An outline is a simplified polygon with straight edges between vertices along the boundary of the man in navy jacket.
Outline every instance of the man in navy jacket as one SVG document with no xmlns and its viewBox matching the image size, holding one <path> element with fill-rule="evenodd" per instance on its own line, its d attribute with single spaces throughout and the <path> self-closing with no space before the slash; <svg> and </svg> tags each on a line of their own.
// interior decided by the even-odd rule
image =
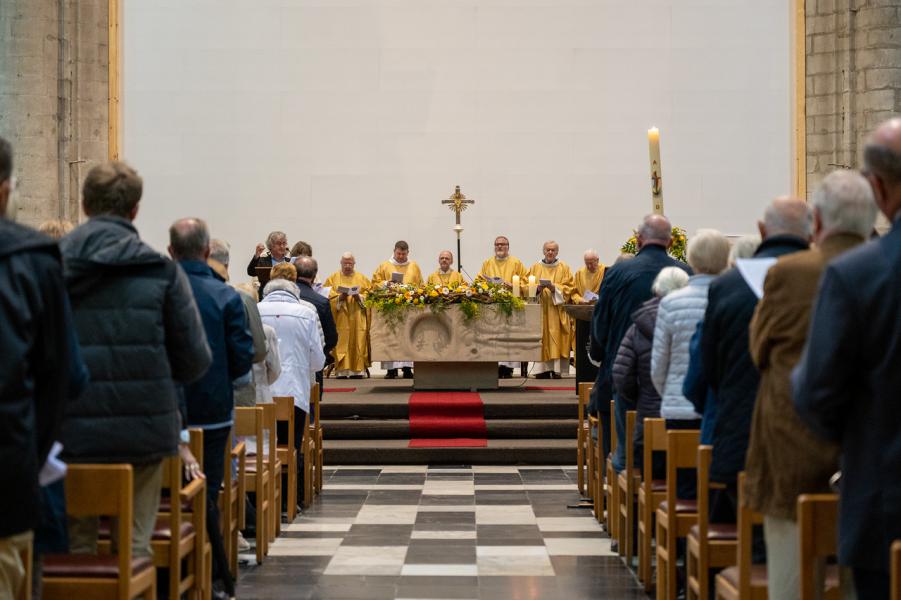
<svg viewBox="0 0 901 600">
<path fill-rule="evenodd" d="M 600 411 L 605 433 L 603 439 L 605 456 L 610 452 L 609 433 L 609 402 L 613 397 L 612 369 L 622 339 L 632 322 L 631 316 L 644 302 L 652 297 L 652 284 L 659 272 L 665 267 L 676 266 L 691 274 L 691 269 L 687 265 L 669 256 L 667 250 L 672 242 L 672 227 L 668 219 L 661 215 L 652 214 L 645 217 L 637 235 L 638 254 L 633 258 L 608 268 L 601 283 L 598 300 L 594 308 L 591 329 L 590 358 L 595 363 L 600 365 L 597 379 L 591 397 L 589 410 L 593 415 Z M 625 428 L 625 408 L 617 407 L 617 431 L 619 439 L 623 439 Z M 614 465 L 619 469 L 623 467 L 625 443 L 618 446 L 622 451 L 622 456 L 614 457 Z"/>
<path fill-rule="evenodd" d="M 893 540 L 901 538 L 901 279 L 901 117 L 882 123 L 864 149 L 865 173 L 873 188 L 876 204 L 893 225 L 890 232 L 880 239 L 851 249 L 828 264 L 821 280 L 804 353 L 793 377 L 794 403 L 802 420 L 815 432 L 841 445 L 842 459 L 839 547 L 839 562 L 853 568 L 855 586 L 860 600 L 889 597 L 889 549 Z"/>
<path fill-rule="evenodd" d="M 242 300 L 236 291 L 214 276 L 207 262 L 209 255 L 209 232 L 203 220 L 190 218 L 177 221 L 170 227 L 170 253 L 179 263 L 187 275 L 199 310 L 213 358 L 212 366 L 201 379 L 184 387 L 188 425 L 204 430 L 204 471 L 207 481 L 207 522 L 213 548 L 214 568 L 213 579 L 221 582 L 230 597 L 234 592 L 219 528 L 218 495 L 224 476 L 226 446 L 233 423 L 233 380 L 244 375 L 250 370 L 254 356 L 253 340 L 249 330 Z"/>
</svg>

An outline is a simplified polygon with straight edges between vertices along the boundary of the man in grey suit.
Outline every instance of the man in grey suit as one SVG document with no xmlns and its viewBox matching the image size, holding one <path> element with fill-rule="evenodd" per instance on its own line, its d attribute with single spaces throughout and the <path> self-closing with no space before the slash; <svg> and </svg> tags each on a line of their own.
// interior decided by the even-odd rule
<svg viewBox="0 0 901 600">
<path fill-rule="evenodd" d="M 893 540 L 901 538 L 901 277 L 901 118 L 894 118 L 879 126 L 864 150 L 865 173 L 872 186 L 878 207 L 893 224 L 888 235 L 849 251 L 829 263 L 821 280 L 805 351 L 793 376 L 794 403 L 802 420 L 816 433 L 841 445 L 842 461 L 839 549 L 839 562 L 853 568 L 855 585 L 860 600 L 889 597 L 889 549 Z"/>
</svg>

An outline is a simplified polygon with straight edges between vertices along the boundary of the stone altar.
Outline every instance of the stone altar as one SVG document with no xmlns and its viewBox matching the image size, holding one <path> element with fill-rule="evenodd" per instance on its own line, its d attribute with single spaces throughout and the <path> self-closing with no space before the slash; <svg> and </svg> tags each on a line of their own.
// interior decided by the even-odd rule
<svg viewBox="0 0 901 600">
<path fill-rule="evenodd" d="M 408 308 L 400 322 L 389 322 L 377 311 L 373 309 L 370 330 L 372 361 L 414 361 L 414 388 L 421 389 L 493 389 L 498 387 L 497 361 L 541 361 L 541 311 L 538 305 L 529 304 L 522 310 L 516 310 L 508 317 L 489 304 L 479 305 L 480 314 L 467 322 L 459 305 L 450 305 L 444 310 L 436 313 L 427 308 Z"/>
</svg>

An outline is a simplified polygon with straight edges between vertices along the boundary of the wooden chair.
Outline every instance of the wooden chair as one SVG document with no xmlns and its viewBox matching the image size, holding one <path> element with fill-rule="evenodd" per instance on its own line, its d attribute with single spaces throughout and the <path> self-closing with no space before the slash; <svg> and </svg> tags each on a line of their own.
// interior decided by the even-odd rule
<svg viewBox="0 0 901 600">
<path fill-rule="evenodd" d="M 658 507 L 656 513 L 656 533 L 657 585 L 656 596 L 658 600 L 675 600 L 677 593 L 677 543 L 679 538 L 686 537 L 690 528 L 697 522 L 697 500 L 677 499 L 677 468 L 697 468 L 697 450 L 700 434 L 699 430 L 667 430 L 667 459 L 666 498 Z"/>
<path fill-rule="evenodd" d="M 245 497 L 246 445 L 242 440 L 234 445 L 231 436 L 225 450 L 226 455 L 223 485 L 219 498 L 224 544 L 230 570 L 234 579 L 238 579 L 238 534 L 244 526 Z M 232 475 L 234 467 L 236 474 Z"/>
<path fill-rule="evenodd" d="M 611 400 L 609 405 L 610 417 L 610 453 L 605 459 L 605 464 L 604 491 L 606 507 L 606 524 L 607 532 L 612 539 L 618 540 L 618 529 L 617 531 L 618 520 L 615 516 L 615 509 L 618 505 L 618 486 L 616 485 L 617 477 L 612 461 L 619 443 L 617 436 L 615 425 L 615 405 L 614 400 Z"/>
<path fill-rule="evenodd" d="M 268 446 L 263 449 L 258 442 L 257 448 L 258 454 L 262 449 L 266 452 L 263 460 L 268 466 L 270 473 L 268 492 L 270 505 L 272 508 L 269 514 L 271 519 L 268 530 L 269 537 L 267 542 L 272 543 L 280 534 L 282 486 L 281 478 L 282 472 L 282 463 L 278 460 L 277 443 L 276 406 L 273 402 L 257 405 L 263 409 L 263 422 L 264 436 L 268 434 L 270 442 Z"/>
<path fill-rule="evenodd" d="M 768 596 L 767 585 L 767 570 L 765 564 L 753 564 L 752 558 L 753 536 L 753 526 L 763 524 L 763 516 L 747 507 L 743 499 L 744 489 L 744 472 L 739 474 L 738 486 L 739 492 L 738 533 L 737 565 L 728 567 L 715 576 L 716 600 L 766 600 Z"/>
<path fill-rule="evenodd" d="M 295 442 L 294 401 L 293 397 L 273 397 L 276 409 L 276 418 L 278 423 L 286 423 L 288 432 L 287 440 L 278 444 L 277 449 L 279 460 L 285 465 L 287 510 L 288 521 L 293 522 L 297 513 L 297 452 L 295 446 Z"/>
<path fill-rule="evenodd" d="M 130 600 L 136 597 L 152 600 L 156 598 L 156 570 L 150 557 L 132 557 L 133 473 L 131 465 L 124 464 L 95 465 L 91 464 L 69 464 L 65 482 L 67 514 L 77 517 L 106 516 L 117 518 L 123 526 L 117 527 L 117 555 L 48 555 L 44 557 L 42 598 L 49 600 L 70 600 L 77 598 Z"/>
<path fill-rule="evenodd" d="M 202 542 L 206 540 L 206 480 L 195 479 L 182 486 L 184 463 L 178 455 L 163 460 L 162 490 L 168 493 L 168 501 L 158 515 L 151 542 L 155 567 L 168 569 L 168 598 L 179 598 L 188 592 L 192 598 L 202 598 L 206 573 L 204 562 L 204 547 Z M 187 568 L 182 572 L 183 562 Z"/>
<path fill-rule="evenodd" d="M 653 452 L 665 452 L 667 442 L 665 420 L 660 418 L 646 418 L 644 422 L 643 435 L 643 477 L 638 492 L 638 578 L 643 583 L 645 591 L 649 592 L 655 583 L 652 574 L 652 548 L 651 543 L 654 537 L 654 522 L 657 509 L 659 505 L 666 497 L 666 480 L 653 480 Z"/>
<path fill-rule="evenodd" d="M 264 460 L 264 454 L 261 450 L 264 444 L 263 425 L 263 409 L 260 405 L 255 407 L 235 407 L 235 423 L 234 430 L 235 434 L 243 437 L 254 436 L 256 440 L 257 450 L 253 455 L 249 455 L 246 466 L 245 479 L 246 491 L 255 493 L 256 513 L 256 559 L 258 564 L 262 564 L 264 556 L 268 553 L 269 525 L 271 519 L 270 512 L 274 508 L 270 502 L 269 485 L 271 474 L 269 463 Z M 272 440 L 272 446 L 276 443 Z"/>
<path fill-rule="evenodd" d="M 640 470 L 635 466 L 634 455 L 634 436 L 636 417 L 636 411 L 626 411 L 626 420 L 625 439 L 621 442 L 625 444 L 625 468 L 618 475 L 616 480 L 618 501 L 615 511 L 618 521 L 617 526 L 618 536 L 618 554 L 626 558 L 626 564 L 631 568 L 635 550 L 634 546 L 635 506 L 637 491 L 640 486 L 641 477 Z"/>
<path fill-rule="evenodd" d="M 798 497 L 797 506 L 800 570 L 800 600 L 838 600 L 841 596 L 841 588 L 838 569 L 835 565 L 827 566 L 827 561 L 837 556 L 838 548 L 838 522 L 839 496 L 835 494 L 803 494 Z"/>
<path fill-rule="evenodd" d="M 599 465 L 603 463 L 600 457 L 600 453 L 597 449 L 596 445 L 589 444 L 586 458 L 587 460 L 585 479 L 585 492 L 588 497 L 591 498 L 594 515 L 599 522 L 603 522 L 604 517 L 603 512 L 603 504 L 601 500 L 602 494 L 599 495 L 600 483 L 603 479 Z M 587 437 L 591 441 L 591 431 L 599 427 L 599 420 L 595 415 L 588 414 L 586 424 L 588 430 Z"/>
<path fill-rule="evenodd" d="M 577 483 L 580 494 L 584 497 L 592 497 L 592 474 L 589 466 L 591 451 L 591 435 L 587 415 L 587 409 L 592 383 L 580 383 L 578 387 L 578 415 L 577 438 Z"/>
<path fill-rule="evenodd" d="M 311 425 L 312 429 L 312 441 L 314 445 L 314 451 L 312 469 L 315 475 L 313 481 L 315 494 L 319 494 L 323 486 L 323 473 L 322 475 L 324 454 L 323 441 L 323 430 L 321 424 L 320 407 L 321 403 L 320 398 L 320 388 L 317 382 L 311 391 L 311 397 L 314 401 L 311 405 L 311 414 L 313 418 Z"/>
<path fill-rule="evenodd" d="M 314 434 L 313 429 L 310 424 L 310 415 L 307 414 L 301 427 L 301 431 L 303 436 L 301 443 L 304 494 L 303 503 L 303 508 L 309 508 L 313 500 L 314 494 L 314 480 L 315 476 L 314 471 L 315 460 L 314 456 L 316 451 L 313 438 Z"/>
<path fill-rule="evenodd" d="M 697 469 L 698 477 L 697 493 L 698 523 L 689 530 L 687 541 L 686 568 L 687 574 L 686 595 L 689 600 L 697 599 L 706 600 L 710 597 L 710 569 L 720 569 L 735 564 L 737 547 L 737 526 L 733 524 L 710 523 L 709 499 L 711 487 L 710 478 L 710 469 L 713 447 L 708 445 L 700 445 L 698 449 Z"/>
<path fill-rule="evenodd" d="M 895 540 L 892 545 L 890 559 L 891 564 L 890 568 L 891 576 L 891 600 L 901 600 L 901 540 Z"/>
</svg>

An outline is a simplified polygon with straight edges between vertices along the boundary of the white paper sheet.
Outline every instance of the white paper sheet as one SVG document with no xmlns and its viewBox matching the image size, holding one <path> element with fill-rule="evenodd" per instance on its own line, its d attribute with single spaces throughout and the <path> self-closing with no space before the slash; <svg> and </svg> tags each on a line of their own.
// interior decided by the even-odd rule
<svg viewBox="0 0 901 600">
<path fill-rule="evenodd" d="M 777 258 L 753 258 L 749 259 L 737 259 L 736 266 L 743 278 L 758 298 L 759 299 L 763 297 L 764 282 L 768 271 L 772 265 L 776 263 Z"/>
</svg>

